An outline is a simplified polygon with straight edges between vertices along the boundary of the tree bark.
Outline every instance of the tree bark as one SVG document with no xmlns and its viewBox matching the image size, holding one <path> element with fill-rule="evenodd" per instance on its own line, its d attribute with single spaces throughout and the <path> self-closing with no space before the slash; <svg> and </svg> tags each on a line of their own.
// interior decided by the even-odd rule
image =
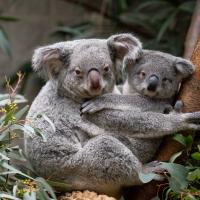
<svg viewBox="0 0 200 200">
<path fill-rule="evenodd" d="M 191 24 L 188 31 L 186 38 L 185 45 L 184 55 L 183 57 L 187 59 L 190 59 L 193 51 L 198 39 L 198 37 L 200 33 L 200 0 L 197 0 L 195 9 L 192 17 Z"/>
</svg>

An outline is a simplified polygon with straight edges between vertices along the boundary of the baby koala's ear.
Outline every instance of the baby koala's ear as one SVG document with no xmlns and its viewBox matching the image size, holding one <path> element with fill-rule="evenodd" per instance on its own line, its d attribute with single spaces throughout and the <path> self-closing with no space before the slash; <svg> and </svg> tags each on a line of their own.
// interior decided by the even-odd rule
<svg viewBox="0 0 200 200">
<path fill-rule="evenodd" d="M 177 58 L 174 64 L 175 70 L 177 74 L 177 77 L 181 78 L 179 79 L 181 80 L 190 76 L 194 73 L 195 69 L 195 66 L 188 60 L 181 58 Z"/>
<path fill-rule="evenodd" d="M 108 39 L 107 43 L 109 48 L 110 48 L 111 54 L 114 58 L 114 59 L 118 59 L 122 61 L 123 63 L 123 67 L 125 67 L 127 65 L 134 64 L 135 60 L 140 57 L 142 50 L 142 46 L 141 42 L 137 38 L 130 34 L 117 34 L 119 35 L 114 35 L 108 38 Z"/>
<path fill-rule="evenodd" d="M 43 77 L 47 79 L 54 78 L 57 76 L 63 67 L 64 63 L 63 64 L 64 58 L 67 54 L 67 51 L 62 47 L 61 43 L 57 43 L 52 45 L 41 47 L 35 50 L 32 59 L 32 68 L 37 72 Z"/>
</svg>

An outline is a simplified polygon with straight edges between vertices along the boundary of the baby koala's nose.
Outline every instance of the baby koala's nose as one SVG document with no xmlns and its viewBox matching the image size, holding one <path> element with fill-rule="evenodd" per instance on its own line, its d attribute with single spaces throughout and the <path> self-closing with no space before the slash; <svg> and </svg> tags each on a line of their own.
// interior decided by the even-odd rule
<svg viewBox="0 0 200 200">
<path fill-rule="evenodd" d="M 147 90 L 153 92 L 155 92 L 159 83 L 159 78 L 155 75 L 151 75 L 149 78 L 148 83 Z"/>
</svg>

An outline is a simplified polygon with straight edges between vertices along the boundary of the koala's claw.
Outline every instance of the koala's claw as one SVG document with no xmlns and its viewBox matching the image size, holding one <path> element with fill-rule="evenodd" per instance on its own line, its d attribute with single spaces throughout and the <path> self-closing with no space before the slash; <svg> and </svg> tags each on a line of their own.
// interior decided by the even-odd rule
<svg viewBox="0 0 200 200">
<path fill-rule="evenodd" d="M 89 114 L 92 114 L 103 109 L 103 106 L 99 105 L 98 106 L 98 102 L 93 102 L 95 101 L 91 100 L 89 101 L 88 101 L 82 104 L 81 109 L 81 113 L 83 114 L 87 114 L 85 113 Z"/>
<path fill-rule="evenodd" d="M 176 101 L 176 102 L 174 106 L 174 108 L 175 112 L 176 112 L 180 113 L 182 109 L 184 104 L 183 103 L 181 100 L 180 100 Z"/>
</svg>

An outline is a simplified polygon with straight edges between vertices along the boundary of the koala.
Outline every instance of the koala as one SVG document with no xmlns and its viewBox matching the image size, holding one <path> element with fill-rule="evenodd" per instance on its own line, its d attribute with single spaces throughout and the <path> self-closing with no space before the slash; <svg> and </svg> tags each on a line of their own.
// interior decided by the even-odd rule
<svg viewBox="0 0 200 200">
<path fill-rule="evenodd" d="M 111 36 L 107 39 L 85 39 L 62 42 L 39 48 L 35 50 L 32 61 L 33 69 L 48 80 L 33 102 L 27 115 L 26 121 L 42 132 L 46 140 L 36 135 L 30 137 L 27 130 L 24 133 L 24 142 L 26 154 L 38 175 L 55 181 L 64 182 L 70 185 L 73 190 L 84 190 L 86 189 L 114 196 L 118 195 L 122 187 L 141 183 L 138 176 L 138 172 L 144 169 L 136 156 L 132 152 L 127 145 L 101 128 L 80 116 L 80 107 L 83 102 L 92 98 L 109 93 L 118 93 L 115 86 L 116 66 L 116 60 L 121 60 L 124 66 L 128 65 L 132 66 L 137 58 L 139 58 L 142 51 L 142 47 L 140 41 L 131 34 L 119 34 Z M 200 113 L 177 114 L 171 115 L 153 113 L 130 112 L 134 127 L 129 126 L 134 132 L 138 132 L 138 127 L 143 127 L 142 133 L 149 132 L 157 132 L 158 130 L 164 134 L 173 133 L 178 130 L 195 129 L 200 128 L 194 123 L 200 119 Z M 41 115 L 41 113 L 46 115 L 54 124 L 56 131 L 49 124 Z M 122 112 L 119 117 L 123 120 L 126 118 Z M 110 119 L 112 116 L 105 115 L 105 119 Z M 111 123 L 115 126 L 115 118 Z"/>
<path fill-rule="evenodd" d="M 193 73 L 195 69 L 191 62 L 179 57 L 157 51 L 143 50 L 141 55 L 133 65 L 128 65 L 123 68 L 126 80 L 122 88 L 123 90 L 123 95 L 107 94 L 101 96 L 86 102 L 82 105 L 81 110 L 82 112 L 89 121 L 105 129 L 105 131 L 109 131 L 115 137 L 125 143 L 128 148 L 129 148 L 142 164 L 149 162 L 153 157 L 161 142 L 164 136 L 170 134 L 174 134 L 179 128 L 174 132 L 166 131 L 165 133 L 160 130 L 155 132 L 149 131 L 149 121 L 154 127 L 158 126 L 157 119 L 151 117 L 151 112 L 163 114 L 173 110 L 174 98 L 178 91 L 182 81 Z M 137 113 L 140 112 L 141 116 L 149 116 L 148 123 L 141 126 L 141 123 L 135 120 L 133 122 L 133 115 L 139 114 Z M 178 101 L 175 106 L 175 111 L 180 111 L 182 102 Z M 166 117 L 175 117 L 176 113 L 172 112 L 171 114 L 166 115 Z M 167 129 L 172 125 L 168 124 L 169 127 L 164 127 Z M 99 118 L 101 114 L 103 118 Z M 176 118 L 175 121 L 179 123 Z"/>
</svg>

